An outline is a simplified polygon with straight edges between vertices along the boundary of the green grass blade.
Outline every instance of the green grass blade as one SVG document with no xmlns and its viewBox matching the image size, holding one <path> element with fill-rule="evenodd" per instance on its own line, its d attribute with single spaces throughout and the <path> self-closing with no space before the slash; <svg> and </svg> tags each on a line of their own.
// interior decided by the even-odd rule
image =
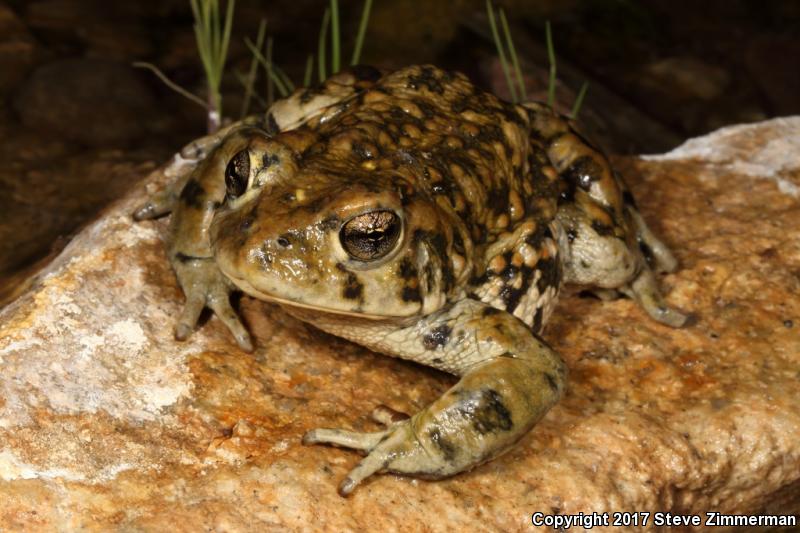
<svg viewBox="0 0 800 533">
<path fill-rule="evenodd" d="M 307 59 L 303 81 L 303 87 L 309 87 L 311 83 L 312 77 L 313 72 L 314 58 L 313 54 L 309 54 Z"/>
<path fill-rule="evenodd" d="M 288 96 L 289 92 L 283 81 L 278 74 L 274 71 L 273 66 L 255 46 L 249 38 L 245 38 L 245 43 L 250 50 L 265 69 L 268 75 L 273 81 L 276 87 L 283 97 Z M 271 40 L 271 36 L 268 40 L 268 47 Z"/>
<path fill-rule="evenodd" d="M 581 108 L 589 85 L 585 80 L 580 89 L 573 106 L 572 110 L 570 114 L 570 118 L 576 119 Z"/>
<path fill-rule="evenodd" d="M 513 103 L 518 101 L 515 87 L 512 82 L 508 65 L 502 43 L 500 39 L 495 18 L 494 9 L 491 0 L 486 0 L 487 13 L 493 37 L 501 63 L 503 71 Z"/>
<path fill-rule="evenodd" d="M 372 0 L 365 0 L 362 12 L 353 53 L 351 60 L 350 65 L 355 65 L 359 63 L 364 39 L 371 10 Z"/>
<path fill-rule="evenodd" d="M 267 83 L 267 101 L 270 106 L 273 104 L 275 95 L 275 89 L 274 82 L 271 76 L 269 76 L 269 71 L 265 68 L 266 77 Z M 268 64 L 272 65 L 273 53 L 273 40 L 270 36 L 267 40 L 266 51 L 266 60 Z"/>
<path fill-rule="evenodd" d="M 326 8 L 323 17 L 319 36 L 318 49 L 318 69 L 319 81 L 322 82 L 326 79 L 326 45 L 327 33 L 331 15 L 330 8 Z"/>
<path fill-rule="evenodd" d="M 340 70 L 340 46 L 341 44 L 340 35 L 338 1 L 339 0 L 330 0 L 331 18 L 331 43 L 332 47 L 331 68 L 331 73 L 334 74 Z"/>
<path fill-rule="evenodd" d="M 507 20 L 504 10 L 500 7 L 499 11 L 499 15 L 510 57 L 511 57 L 514 69 L 515 76 L 517 80 L 519 88 L 519 94 L 522 101 L 527 99 L 525 84 L 513 41 Z"/>
<path fill-rule="evenodd" d="M 195 21 L 196 22 L 200 20 L 199 15 L 199 11 L 198 7 L 197 0 L 190 0 L 190 6 L 192 10 L 193 17 Z"/>
<path fill-rule="evenodd" d="M 202 35 L 206 50 L 206 61 L 210 72 L 213 72 L 213 64 L 212 60 L 213 52 L 212 28 L 211 17 L 211 0 L 202 0 L 202 9 L 203 17 L 202 24 L 203 26 Z"/>
<path fill-rule="evenodd" d="M 222 116 L 222 102 L 219 90 L 226 61 L 232 26 L 235 0 L 228 0 L 226 4 L 225 19 L 221 19 L 219 0 L 190 0 L 190 4 L 194 18 L 194 30 L 198 53 L 206 76 L 208 91 L 209 130 L 212 131 L 218 127 Z"/>
<path fill-rule="evenodd" d="M 221 76 L 226 62 L 233 20 L 233 13 L 235 6 L 235 0 L 228 0 L 225 18 L 225 24 L 222 39 L 222 48 L 220 54 L 220 63 L 219 70 Z"/>
<path fill-rule="evenodd" d="M 254 89 L 254 85 L 257 77 L 258 65 L 257 60 L 254 55 L 251 60 L 247 75 L 246 75 L 244 84 L 245 92 L 240 113 L 240 119 L 245 117 L 249 110 L 251 98 L 255 97 L 260 100 Z M 262 18 L 259 24 L 255 46 L 260 50 L 263 46 L 267 22 L 265 18 Z"/>
<path fill-rule="evenodd" d="M 553 109 L 555 101 L 555 95 L 556 75 L 557 71 L 556 66 L 556 61 L 553 43 L 552 40 L 552 33 L 549 19 L 545 24 L 546 42 L 549 64 L 548 96 L 547 103 Z"/>
<path fill-rule="evenodd" d="M 218 10 L 219 4 L 219 0 L 204 0 L 209 7 L 209 33 L 212 70 L 216 72 L 216 63 L 217 55 L 221 47 L 219 29 L 219 14 Z"/>
</svg>

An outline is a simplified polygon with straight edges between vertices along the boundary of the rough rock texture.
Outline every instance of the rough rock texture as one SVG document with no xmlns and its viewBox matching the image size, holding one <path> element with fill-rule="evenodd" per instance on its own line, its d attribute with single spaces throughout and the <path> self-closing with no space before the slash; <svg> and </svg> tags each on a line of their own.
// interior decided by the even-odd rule
<svg viewBox="0 0 800 533">
<path fill-rule="evenodd" d="M 379 402 L 410 413 L 431 401 L 455 381 L 449 376 L 370 352 L 290 319 L 278 308 L 243 297 L 241 305 L 259 346 L 254 355 L 240 352 L 216 317 L 209 319 L 188 343 L 173 342 L 170 327 L 183 299 L 162 251 L 163 222 L 134 224 L 128 215 L 143 196 L 143 187 L 110 208 L 66 247 L 26 293 L 0 312 L 0 530 L 244 531 L 384 528 L 390 530 L 531 530 L 530 513 L 631 511 L 799 513 L 800 507 L 800 124 L 800 117 L 730 128 L 690 142 L 664 156 L 619 161 L 651 226 L 671 244 L 683 268 L 662 280 L 671 303 L 697 314 L 695 326 L 675 331 L 650 321 L 629 301 L 604 302 L 571 294 L 564 297 L 545 335 L 571 367 L 570 385 L 564 400 L 510 453 L 465 475 L 436 483 L 384 475 L 373 479 L 345 501 L 334 492 L 337 482 L 358 460 L 352 451 L 300 445 L 301 434 L 314 426 L 374 427 L 366 415 Z"/>
</svg>

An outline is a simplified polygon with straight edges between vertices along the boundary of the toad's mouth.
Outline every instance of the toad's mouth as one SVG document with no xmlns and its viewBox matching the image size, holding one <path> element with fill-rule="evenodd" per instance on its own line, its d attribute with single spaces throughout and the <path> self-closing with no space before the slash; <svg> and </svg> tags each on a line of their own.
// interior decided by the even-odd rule
<svg viewBox="0 0 800 533">
<path fill-rule="evenodd" d="M 356 311 L 350 311 L 320 306 L 313 305 L 275 296 L 261 291 L 254 286 L 247 280 L 238 278 L 223 270 L 226 277 L 243 292 L 257 299 L 277 304 L 283 307 L 294 308 L 304 311 L 312 311 L 316 313 L 333 315 L 354 317 L 364 319 L 377 321 L 398 319 L 403 317 L 370 314 Z"/>
</svg>

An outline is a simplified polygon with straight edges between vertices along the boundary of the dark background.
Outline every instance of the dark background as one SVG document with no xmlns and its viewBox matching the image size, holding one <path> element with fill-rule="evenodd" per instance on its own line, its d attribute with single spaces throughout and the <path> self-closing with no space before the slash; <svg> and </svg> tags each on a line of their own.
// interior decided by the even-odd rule
<svg viewBox="0 0 800 533">
<path fill-rule="evenodd" d="M 117 2 L 106 0 L 0 1 L 0 230 L 0 304 L 34 262 L 60 249 L 72 233 L 111 200 L 121 195 L 150 169 L 188 141 L 205 133 L 206 119 L 202 108 L 167 89 L 152 73 L 129 66 L 134 61 L 150 61 L 187 90 L 204 97 L 204 77 L 196 51 L 188 0 Z M 579 118 L 609 152 L 621 154 L 663 152 L 690 138 L 732 123 L 757 121 L 800 112 L 800 0 L 554 0 L 534 1 L 510 0 L 496 3 L 506 10 L 531 96 L 545 98 L 548 67 L 544 45 L 544 22 L 551 20 L 559 73 L 557 106 L 568 112 L 583 80 L 591 83 Z M 466 72 L 478 84 L 502 96 L 508 94 L 488 28 L 483 0 L 375 0 L 361 61 L 390 69 L 423 61 Z M 238 118 L 243 90 L 233 72 L 248 70 L 251 56 L 242 38 L 254 39 L 261 17 L 268 19 L 267 33 L 274 38 L 274 59 L 299 83 L 308 53 L 315 53 L 325 1 L 238 0 L 223 91 L 225 115 Z M 340 0 L 344 61 L 349 59 L 362 1 Z M 265 93 L 263 77 L 255 87 Z"/>
</svg>

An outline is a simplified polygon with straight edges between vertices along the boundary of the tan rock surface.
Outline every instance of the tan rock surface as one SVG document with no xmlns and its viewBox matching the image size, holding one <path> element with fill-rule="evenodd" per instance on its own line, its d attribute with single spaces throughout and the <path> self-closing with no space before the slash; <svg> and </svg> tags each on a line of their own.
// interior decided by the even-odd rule
<svg viewBox="0 0 800 533">
<path fill-rule="evenodd" d="M 696 325 L 675 331 L 650 321 L 629 301 L 604 302 L 565 295 L 545 335 L 572 370 L 567 395 L 512 452 L 472 472 L 436 483 L 385 475 L 374 478 L 347 500 L 336 495 L 336 483 L 359 458 L 350 451 L 300 445 L 301 434 L 315 426 L 373 427 L 366 414 L 379 402 L 410 413 L 431 401 L 455 381 L 451 376 L 370 352 L 290 319 L 278 308 L 243 297 L 242 308 L 259 345 L 254 355 L 240 352 L 218 320 L 211 317 L 188 343 L 173 342 L 170 328 L 183 300 L 162 250 L 165 222 L 134 224 L 128 215 L 143 196 L 143 189 L 130 194 L 77 236 L 25 294 L 0 312 L 0 530 L 174 531 L 355 530 L 531 530 L 531 514 L 628 511 L 800 513 L 800 117 L 726 129 L 690 143 L 663 157 L 620 161 L 649 223 L 671 244 L 683 268 L 662 280 L 671 303 L 698 314 Z"/>
</svg>

